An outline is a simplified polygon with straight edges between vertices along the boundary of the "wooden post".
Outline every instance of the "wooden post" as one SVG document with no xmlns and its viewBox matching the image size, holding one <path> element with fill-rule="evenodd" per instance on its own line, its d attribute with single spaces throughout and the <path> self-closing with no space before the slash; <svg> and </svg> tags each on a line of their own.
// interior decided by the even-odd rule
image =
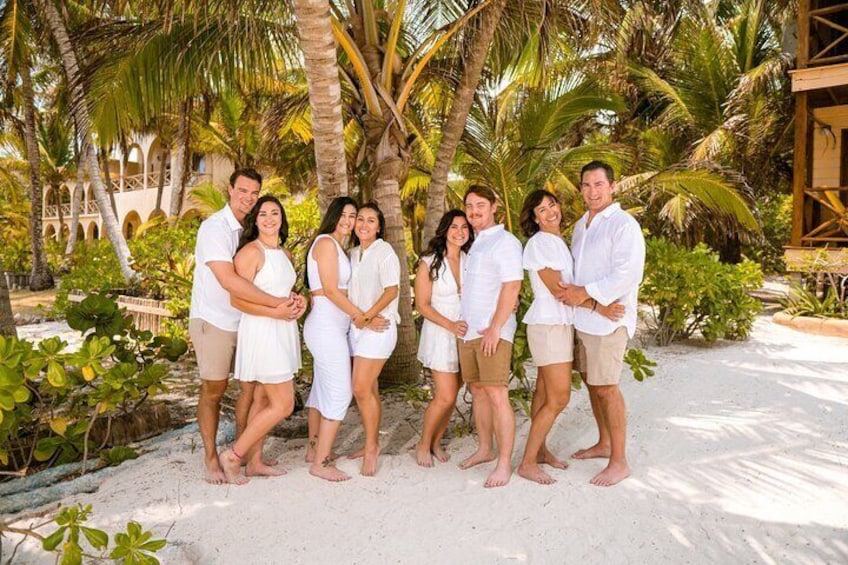
<svg viewBox="0 0 848 565">
<path fill-rule="evenodd" d="M 804 208 L 805 190 L 807 181 L 809 120 L 808 93 L 804 91 L 795 93 L 795 123 L 793 169 L 793 204 L 791 242 L 791 246 L 800 246 L 804 228 Z M 798 7 L 798 19 L 797 23 L 798 37 L 796 59 L 796 69 L 806 68 L 809 56 L 810 40 L 810 19 L 809 14 L 810 0 L 799 0 Z"/>
</svg>

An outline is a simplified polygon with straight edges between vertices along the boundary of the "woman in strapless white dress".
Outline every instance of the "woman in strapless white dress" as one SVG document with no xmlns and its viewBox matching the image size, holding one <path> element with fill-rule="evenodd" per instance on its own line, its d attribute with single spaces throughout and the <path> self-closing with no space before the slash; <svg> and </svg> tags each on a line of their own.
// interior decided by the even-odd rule
<svg viewBox="0 0 848 565">
<path fill-rule="evenodd" d="M 291 414 L 294 404 L 293 377 L 301 367 L 300 343 L 296 319 L 303 313 L 302 304 L 295 306 L 294 301 L 289 311 L 238 302 L 234 305 L 244 312 L 239 327 L 234 373 L 237 380 L 257 383 L 253 389 L 254 399 L 247 425 L 230 449 L 221 454 L 220 462 L 228 482 L 238 484 L 247 483 L 247 478 L 240 475 L 241 460 L 247 459 L 246 475 L 274 476 L 284 474 L 284 469 L 267 465 L 261 461 L 261 447 L 265 436 L 274 426 Z M 291 255 L 281 247 L 287 238 L 288 226 L 284 210 L 279 201 L 273 196 L 264 196 L 258 200 L 252 211 L 245 217 L 245 227 L 234 262 L 235 271 L 242 277 L 253 282 L 256 287 L 273 296 L 290 297 L 297 277 L 291 261 Z"/>
<path fill-rule="evenodd" d="M 424 318 L 419 344 L 418 358 L 431 372 L 435 387 L 434 395 L 425 412 L 421 439 L 416 448 L 416 457 L 418 464 L 427 467 L 433 467 L 433 456 L 443 463 L 450 458 L 440 444 L 448 425 L 461 383 L 456 339 L 466 334 L 467 324 L 460 320 L 460 305 L 461 275 L 465 265 L 466 254 L 473 241 L 473 235 L 464 212 L 450 209 L 441 219 L 435 235 L 431 240 L 418 265 L 415 282 L 415 307 Z"/>
</svg>

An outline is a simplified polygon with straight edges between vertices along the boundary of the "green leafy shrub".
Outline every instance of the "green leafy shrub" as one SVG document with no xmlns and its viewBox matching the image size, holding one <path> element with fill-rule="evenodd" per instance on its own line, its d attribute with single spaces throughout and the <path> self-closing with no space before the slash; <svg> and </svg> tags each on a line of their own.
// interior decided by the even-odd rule
<svg viewBox="0 0 848 565">
<path fill-rule="evenodd" d="M 176 361 L 188 350 L 184 340 L 152 335 L 150 331 L 139 331 L 132 324 L 132 318 L 123 312 L 112 299 L 95 293 L 67 310 L 67 321 L 72 328 L 88 334 L 78 352 L 65 352 L 67 344 L 55 336 L 36 344 L 14 338 L 0 338 L 0 467 L 16 470 L 32 467 L 33 460 L 48 465 L 78 460 L 99 447 L 89 446 L 89 434 L 94 420 L 132 412 L 150 397 L 166 392 L 167 368 L 160 360 Z"/>
<path fill-rule="evenodd" d="M 721 264 L 717 254 L 702 243 L 690 250 L 663 239 L 648 239 L 645 275 L 639 298 L 651 308 L 646 320 L 658 344 L 666 345 L 677 339 L 688 338 L 698 331 L 709 343 L 718 339 L 746 339 L 751 329 L 755 316 L 762 308 L 761 304 L 747 293 L 762 286 L 762 272 L 758 264 L 746 260 L 736 265 Z"/>
</svg>

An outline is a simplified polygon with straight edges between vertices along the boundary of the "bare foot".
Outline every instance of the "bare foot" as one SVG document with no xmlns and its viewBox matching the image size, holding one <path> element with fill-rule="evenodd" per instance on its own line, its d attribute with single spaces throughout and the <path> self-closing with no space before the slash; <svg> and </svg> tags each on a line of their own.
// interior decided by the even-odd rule
<svg viewBox="0 0 848 565">
<path fill-rule="evenodd" d="M 459 468 L 465 470 L 480 464 L 489 462 L 494 460 L 496 457 L 493 451 L 481 452 L 478 450 L 459 464 Z"/>
<path fill-rule="evenodd" d="M 517 473 L 526 479 L 536 482 L 543 485 L 549 485 L 553 484 L 557 481 L 545 472 L 536 464 L 526 465 L 523 463 L 518 466 Z"/>
<path fill-rule="evenodd" d="M 620 463 L 611 463 L 602 471 L 590 480 L 590 483 L 596 486 L 612 486 L 619 483 L 630 475 L 631 471 L 629 465 L 625 462 Z"/>
<path fill-rule="evenodd" d="M 554 456 L 551 452 L 544 448 L 540 452 L 537 458 L 536 462 L 539 464 L 546 464 L 552 467 L 559 469 L 567 469 L 570 465 L 566 462 L 561 460 Z"/>
<path fill-rule="evenodd" d="M 328 463 L 324 465 L 314 463 L 310 466 L 309 473 L 315 476 L 331 482 L 342 482 L 350 479 L 350 476 L 339 470 L 333 465 Z"/>
<path fill-rule="evenodd" d="M 203 477 L 208 484 L 219 485 L 226 483 L 227 480 L 222 469 L 217 456 L 213 458 L 204 460 L 205 470 Z"/>
<path fill-rule="evenodd" d="M 439 444 L 433 445 L 432 453 L 435 458 L 442 463 L 447 462 L 450 458 L 450 454 L 443 449 Z"/>
<path fill-rule="evenodd" d="M 231 484 L 240 485 L 246 484 L 250 480 L 241 475 L 241 459 L 236 456 L 231 450 L 227 450 L 219 456 L 219 462 L 225 476 L 226 482 Z"/>
<path fill-rule="evenodd" d="M 269 458 L 263 458 L 262 460 L 262 464 L 267 466 L 272 467 L 276 466 L 279 462 L 277 459 Z M 245 461 L 241 461 L 241 467 L 245 467 L 249 464 Z"/>
<path fill-rule="evenodd" d="M 493 472 L 489 475 L 484 484 L 484 487 L 489 488 L 505 486 L 509 481 L 511 476 L 512 470 L 508 462 L 505 464 L 499 463 Z"/>
<path fill-rule="evenodd" d="M 270 477 L 277 476 L 281 476 L 287 474 L 287 470 L 284 468 L 266 464 L 264 461 L 260 461 L 258 464 L 248 463 L 245 469 L 245 476 L 266 476 Z"/>
<path fill-rule="evenodd" d="M 572 458 L 581 460 L 595 458 L 610 458 L 610 447 L 607 445 L 596 444 L 591 447 L 576 451 L 572 456 Z"/>
<path fill-rule="evenodd" d="M 377 473 L 378 464 L 379 448 L 371 449 L 364 450 L 363 462 L 360 473 L 363 476 L 373 476 Z"/>
<path fill-rule="evenodd" d="M 365 448 L 364 447 L 360 449 L 347 455 L 346 457 L 351 460 L 360 458 L 364 456 L 365 452 Z"/>
<path fill-rule="evenodd" d="M 416 458 L 417 464 L 423 467 L 430 468 L 434 466 L 433 459 L 431 452 L 426 446 L 422 446 L 420 443 L 416 446 Z"/>
<path fill-rule="evenodd" d="M 316 450 L 317 443 L 314 439 L 307 442 L 307 448 L 305 458 L 305 462 L 310 463 L 314 461 Z"/>
</svg>

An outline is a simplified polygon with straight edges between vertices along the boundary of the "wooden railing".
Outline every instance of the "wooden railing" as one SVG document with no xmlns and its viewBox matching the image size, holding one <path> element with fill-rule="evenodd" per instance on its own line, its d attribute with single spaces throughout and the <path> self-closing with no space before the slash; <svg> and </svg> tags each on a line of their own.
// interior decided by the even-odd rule
<svg viewBox="0 0 848 565">
<path fill-rule="evenodd" d="M 807 62 L 808 66 L 826 65 L 848 61 L 848 53 L 844 53 L 848 47 L 848 28 L 834 20 L 837 14 L 843 16 L 848 9 L 848 2 L 809 10 L 809 29 L 812 36 L 820 30 L 829 35 L 835 31 L 836 38 L 814 51 L 811 45 Z M 843 51 L 833 56 L 833 51 Z"/>
<path fill-rule="evenodd" d="M 43 209 L 44 210 L 43 215 L 44 218 L 54 218 L 58 217 L 58 205 L 45 205 Z"/>
<path fill-rule="evenodd" d="M 823 219 L 801 236 L 801 244 L 838 244 L 843 243 L 848 244 L 848 209 L 842 197 L 848 192 L 848 187 L 806 187 L 804 191 L 805 199 L 813 200 L 820 205 L 822 210 L 828 210 L 831 217 Z"/>
<path fill-rule="evenodd" d="M 126 192 L 144 189 L 144 176 L 143 172 L 142 174 L 133 175 L 124 177 L 124 191 Z"/>
<path fill-rule="evenodd" d="M 99 214 L 99 204 L 95 201 L 90 201 L 86 204 L 85 202 L 83 214 Z"/>
<path fill-rule="evenodd" d="M 132 315 L 135 326 L 140 330 L 149 330 L 155 335 L 162 333 L 163 329 L 164 320 L 173 316 L 164 306 L 164 302 L 145 298 L 133 297 L 122 295 L 118 295 L 117 300 L 118 306 L 124 309 Z M 73 302 L 80 302 L 87 296 L 83 293 L 78 291 L 71 291 L 68 296 L 68 299 Z"/>
</svg>

